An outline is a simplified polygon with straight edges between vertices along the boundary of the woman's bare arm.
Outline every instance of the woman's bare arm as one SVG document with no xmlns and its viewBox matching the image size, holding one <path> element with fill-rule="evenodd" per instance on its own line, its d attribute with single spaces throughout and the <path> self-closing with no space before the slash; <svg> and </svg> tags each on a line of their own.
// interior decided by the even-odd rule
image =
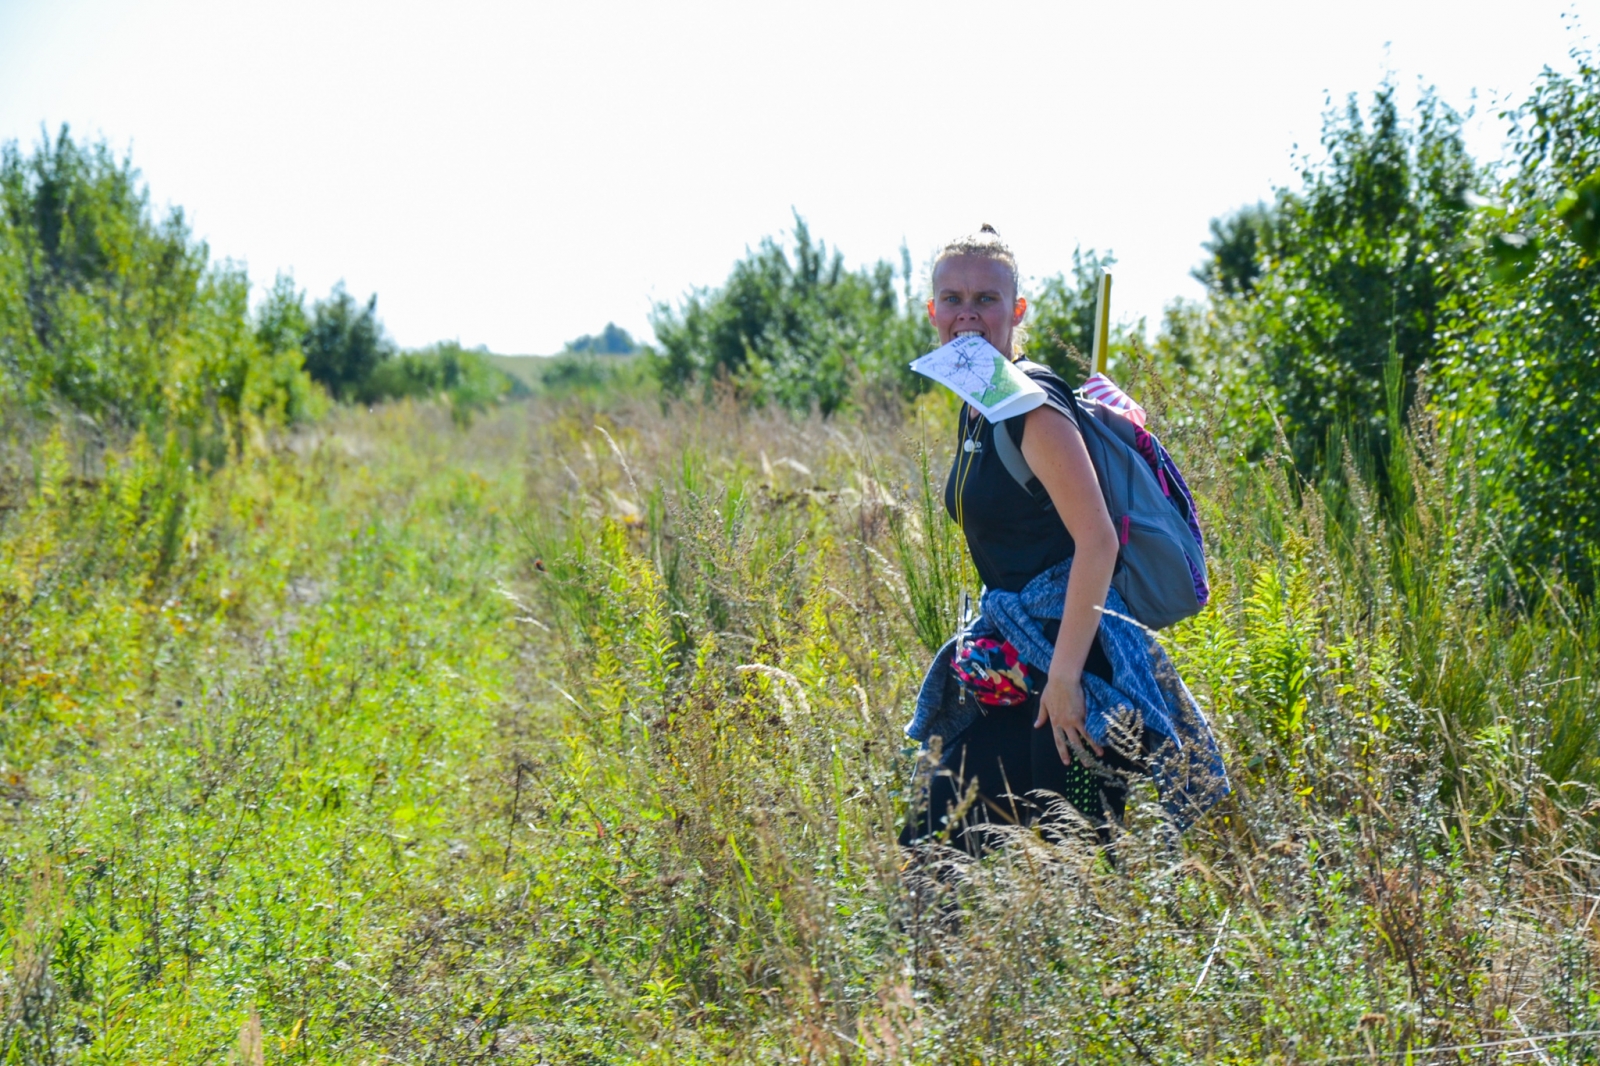
<svg viewBox="0 0 1600 1066">
<path fill-rule="evenodd" d="M 1027 463 L 1048 493 L 1075 544 L 1075 556 L 1048 681 L 1041 697 L 1037 728 L 1049 720 L 1063 763 L 1071 763 L 1071 748 L 1083 743 L 1100 755 L 1104 753 L 1085 733 L 1085 708 L 1080 677 L 1097 629 L 1120 547 L 1086 447 L 1076 426 L 1064 414 L 1043 406 L 1027 414 L 1022 451 Z"/>
</svg>

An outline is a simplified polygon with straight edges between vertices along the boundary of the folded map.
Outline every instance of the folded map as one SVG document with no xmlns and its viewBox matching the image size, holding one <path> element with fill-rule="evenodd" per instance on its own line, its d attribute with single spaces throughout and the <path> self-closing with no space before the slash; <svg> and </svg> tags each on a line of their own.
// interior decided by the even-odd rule
<svg viewBox="0 0 1600 1066">
<path fill-rule="evenodd" d="M 990 421 L 995 422 L 1033 410 L 1046 402 L 1046 392 L 984 339 L 975 335 L 958 338 L 910 363 L 911 369 L 948 387 Z"/>
</svg>

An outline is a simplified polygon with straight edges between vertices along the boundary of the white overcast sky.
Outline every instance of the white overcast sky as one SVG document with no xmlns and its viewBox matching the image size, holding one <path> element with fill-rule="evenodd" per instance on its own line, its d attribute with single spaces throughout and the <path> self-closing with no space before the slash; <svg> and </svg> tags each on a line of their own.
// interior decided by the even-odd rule
<svg viewBox="0 0 1600 1066">
<path fill-rule="evenodd" d="M 1390 70 L 1408 100 L 1426 83 L 1462 110 L 1477 102 L 1469 143 L 1482 158 L 1499 154 L 1504 124 L 1492 115 L 1505 100 L 1519 100 L 1545 65 L 1569 69 L 1568 51 L 1600 30 L 1600 0 L 1227 2 L 734 2 L 563 3 L 124 0 L 0 0 L 0 138 L 31 146 L 62 123 L 131 154 L 160 206 L 180 204 L 215 256 L 244 261 L 258 287 L 285 269 L 316 297 L 342 278 L 359 297 L 376 291 L 388 331 L 407 347 L 450 338 L 504 352 L 547 352 L 612 320 L 646 339 L 651 304 L 721 280 L 747 247 L 790 228 L 793 208 L 853 265 L 897 256 L 903 239 L 920 266 L 942 240 L 990 221 L 1014 245 L 1026 274 L 1039 277 L 1068 268 L 1075 245 L 1117 252 L 1117 317 L 1146 316 L 1153 328 L 1170 298 L 1200 293 L 1189 277 L 1210 219 L 1294 179 L 1296 150 L 1315 149 L 1327 98 L 1370 93 Z"/>
</svg>

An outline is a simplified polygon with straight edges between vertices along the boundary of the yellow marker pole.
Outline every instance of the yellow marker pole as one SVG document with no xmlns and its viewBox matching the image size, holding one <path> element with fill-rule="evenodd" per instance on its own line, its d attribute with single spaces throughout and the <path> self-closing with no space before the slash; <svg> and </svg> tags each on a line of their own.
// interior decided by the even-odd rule
<svg viewBox="0 0 1600 1066">
<path fill-rule="evenodd" d="M 1092 362 L 1095 373 L 1105 373 L 1108 364 L 1109 348 L 1110 301 L 1112 278 L 1110 270 L 1103 270 L 1098 280 L 1094 322 Z"/>
</svg>

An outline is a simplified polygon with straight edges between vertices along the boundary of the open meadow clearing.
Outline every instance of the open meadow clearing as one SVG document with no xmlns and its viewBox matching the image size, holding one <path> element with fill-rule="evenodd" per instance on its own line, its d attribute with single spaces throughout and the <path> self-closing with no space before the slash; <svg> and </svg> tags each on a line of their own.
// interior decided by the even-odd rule
<svg viewBox="0 0 1600 1066">
<path fill-rule="evenodd" d="M 1215 561 L 1214 607 L 1163 637 L 1222 738 L 1238 794 L 1174 847 L 1141 792 L 1112 866 L 1091 847 L 1049 844 L 1027 832 L 990 858 L 943 873 L 910 867 L 892 839 L 913 797 L 906 708 L 965 567 L 953 529 L 927 510 L 921 441 L 938 448 L 949 410 L 935 395 L 905 413 L 823 421 L 716 405 L 538 400 L 499 408 L 462 430 L 433 404 L 341 412 L 307 431 L 257 436 L 224 468 L 202 475 L 143 440 L 105 452 L 50 429 L 12 452 L 3 542 L 5 1046 L 13 1061 L 188 1062 L 929 1061 L 959 1037 L 980 1061 L 1368 1060 L 1409 1045 L 1475 1045 L 1496 1059 L 1528 1032 L 1585 1034 L 1542 1045 L 1567 1062 L 1600 1049 L 1593 813 L 1596 633 L 1555 602 L 1521 619 L 1487 606 L 1472 575 L 1483 545 L 1468 491 L 1428 449 L 1412 450 L 1414 507 L 1404 529 L 1294 501 L 1280 468 L 1239 474 L 1193 461 L 1200 438 L 1172 440 L 1193 469 Z"/>
</svg>

